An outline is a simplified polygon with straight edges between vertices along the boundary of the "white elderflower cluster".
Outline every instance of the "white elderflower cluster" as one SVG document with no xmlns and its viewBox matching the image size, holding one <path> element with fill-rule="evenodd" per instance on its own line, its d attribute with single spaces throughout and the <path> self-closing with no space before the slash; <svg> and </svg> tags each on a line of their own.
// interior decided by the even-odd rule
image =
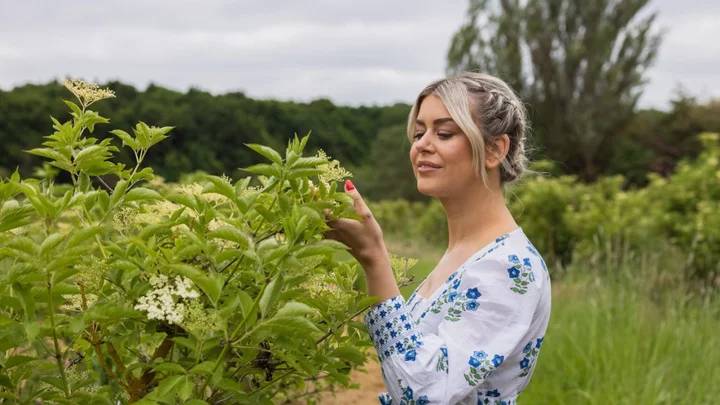
<svg viewBox="0 0 720 405">
<path fill-rule="evenodd" d="M 199 300 L 192 300 L 186 307 L 185 315 L 182 324 L 183 328 L 191 332 L 196 335 L 204 336 L 221 328 L 221 320 L 217 313 L 209 313 L 203 306 Z"/>
<path fill-rule="evenodd" d="M 337 160 L 332 160 L 323 150 L 319 150 L 317 157 L 328 161 L 328 163 L 317 166 L 323 172 L 317 176 L 318 178 L 325 183 L 328 188 L 331 181 L 341 181 L 354 176 L 344 168 L 340 166 L 340 162 Z"/>
<path fill-rule="evenodd" d="M 143 225 L 154 224 L 158 224 L 162 222 L 164 218 L 171 216 L 174 212 L 184 207 L 180 205 L 167 200 L 159 200 L 145 205 L 141 208 L 135 208 L 125 207 L 115 214 L 113 218 L 115 229 L 121 232 L 137 229 Z M 192 210 L 186 208 L 185 213 L 194 218 L 198 215 Z"/>
<path fill-rule="evenodd" d="M 176 190 L 178 193 L 190 196 L 197 196 L 204 199 L 209 202 L 213 202 L 217 205 L 221 204 L 227 201 L 227 197 L 220 194 L 210 192 L 208 193 L 203 193 L 203 186 L 198 183 L 194 183 L 190 184 L 184 184 L 177 187 Z"/>
<path fill-rule="evenodd" d="M 65 87 L 76 96 L 83 106 L 86 107 L 95 102 L 104 99 L 116 97 L 113 91 L 108 89 L 100 89 L 98 85 L 94 83 L 88 83 L 79 79 L 65 79 L 61 81 Z"/>
<path fill-rule="evenodd" d="M 314 299 L 321 299 L 323 298 L 328 301 L 328 306 L 331 308 L 342 308 L 346 305 L 347 300 L 351 298 L 352 294 L 344 290 L 331 279 L 324 275 L 320 274 L 314 274 L 306 281 L 301 284 L 301 287 L 306 289 Z"/>
<path fill-rule="evenodd" d="M 152 275 L 149 281 L 153 289 L 138 299 L 138 303 L 134 308 L 140 311 L 146 311 L 148 315 L 148 319 L 164 320 L 171 324 L 177 324 L 183 321 L 187 306 L 178 299 L 190 299 L 199 297 L 199 293 L 194 288 L 192 281 L 185 277 L 175 276 L 173 282 L 165 275 Z"/>
<path fill-rule="evenodd" d="M 69 311 L 74 311 L 78 312 L 83 310 L 82 299 L 82 294 L 64 294 L 63 297 L 66 301 L 66 302 L 58 308 Z M 88 308 L 92 306 L 97 300 L 97 296 L 90 294 L 86 294 L 86 303 Z"/>
</svg>

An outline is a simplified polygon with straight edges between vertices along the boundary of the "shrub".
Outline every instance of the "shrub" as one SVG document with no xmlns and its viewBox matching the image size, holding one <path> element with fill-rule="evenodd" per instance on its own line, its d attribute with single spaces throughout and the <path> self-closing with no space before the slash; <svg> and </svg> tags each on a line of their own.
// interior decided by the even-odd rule
<svg viewBox="0 0 720 405">
<path fill-rule="evenodd" d="M 28 152 L 48 158 L 51 165 L 68 173 L 73 182 L 60 193 L 51 179 L 21 179 L 17 172 L 0 185 L 0 397 L 21 403 L 96 404 L 207 404 L 272 403 L 272 398 L 290 398 L 302 392 L 312 401 L 314 392 L 349 385 L 348 372 L 364 364 L 371 346 L 361 323 L 354 321 L 374 300 L 352 288 L 359 271 L 354 261 L 339 259 L 347 247 L 322 236 L 328 228 L 322 213 L 325 208 L 340 217 L 356 218 L 350 197 L 337 189 L 337 182 L 348 174 L 324 155 L 302 157 L 308 137 L 291 139 L 283 156 L 271 148 L 254 144 L 246 145 L 269 160 L 244 170 L 257 176 L 258 186 L 250 186 L 251 176 L 234 182 L 226 176 L 194 175 L 190 184 L 165 184 L 154 180 L 152 168 L 141 166 L 149 150 L 170 136 L 172 127 L 153 127 L 141 122 L 129 133 L 122 130 L 110 131 L 135 155 L 135 167 L 127 167 L 112 160 L 118 149 L 109 137 L 101 140 L 89 136 L 109 121 L 87 107 L 113 94 L 76 80 L 66 84 L 81 104 L 66 101 L 73 119 L 63 123 L 53 118 L 54 132 L 41 147 Z M 310 177 L 318 184 L 317 192 L 310 185 Z"/>
</svg>

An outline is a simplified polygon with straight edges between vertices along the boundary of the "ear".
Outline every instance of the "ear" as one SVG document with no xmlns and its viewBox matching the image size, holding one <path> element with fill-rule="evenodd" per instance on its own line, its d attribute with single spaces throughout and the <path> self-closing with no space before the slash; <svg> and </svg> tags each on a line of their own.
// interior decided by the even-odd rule
<svg viewBox="0 0 720 405">
<path fill-rule="evenodd" d="M 510 140 L 508 134 L 503 134 L 493 138 L 491 141 L 486 143 L 486 154 L 485 163 L 486 169 L 494 169 L 501 165 L 509 151 L 510 147 Z"/>
</svg>

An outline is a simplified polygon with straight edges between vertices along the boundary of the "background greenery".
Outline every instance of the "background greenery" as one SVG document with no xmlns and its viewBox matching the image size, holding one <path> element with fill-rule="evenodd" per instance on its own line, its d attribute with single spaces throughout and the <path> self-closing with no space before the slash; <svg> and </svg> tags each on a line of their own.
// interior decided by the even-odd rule
<svg viewBox="0 0 720 405">
<path fill-rule="evenodd" d="M 491 1 L 469 0 L 466 20 L 453 36 L 447 55 L 447 72 L 470 69 L 493 73 L 507 80 L 526 101 L 531 114 L 535 167 L 540 172 L 506 193 L 509 206 L 549 264 L 554 286 L 553 315 L 537 371 L 521 402 L 535 404 L 720 404 L 720 307 L 717 296 L 720 279 L 720 168 L 719 164 L 720 100 L 700 100 L 678 89 L 668 109 L 638 109 L 637 101 L 647 80 L 645 73 L 663 44 L 653 13 L 644 12 L 649 0 L 594 1 L 566 0 Z M 419 259 L 413 270 L 416 282 L 428 275 L 444 252 L 447 234 L 443 206 L 418 193 L 407 157 L 409 144 L 404 132 L 410 105 L 346 107 L 321 99 L 306 103 L 253 99 L 241 93 L 213 95 L 195 88 L 182 93 L 153 85 L 142 91 L 122 82 L 103 83 L 118 94 L 97 107 L 101 115 L 113 117 L 111 127 L 129 130 L 137 120 L 177 127 L 162 149 L 148 157 L 148 164 L 169 181 L 190 183 L 204 172 L 240 178 L 239 168 L 261 162 L 243 143 L 259 143 L 281 148 L 292 134 L 312 131 L 308 153 L 321 148 L 353 172 L 353 181 L 372 206 L 393 253 Z M 22 152 L 37 146 L 49 132 L 48 115 L 67 120 L 63 105 L 57 102 L 65 93 L 60 83 L 52 82 L 0 91 L 0 177 L 7 177 L 17 167 L 22 175 L 53 175 L 38 157 Z M 131 162 L 131 155 L 119 155 L 120 161 Z M 401 290 L 409 296 L 414 285 Z"/>
</svg>

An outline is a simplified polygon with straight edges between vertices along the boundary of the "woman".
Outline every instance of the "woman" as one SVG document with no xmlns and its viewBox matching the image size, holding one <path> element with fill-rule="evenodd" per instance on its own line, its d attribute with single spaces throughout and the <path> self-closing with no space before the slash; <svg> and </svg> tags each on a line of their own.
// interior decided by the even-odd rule
<svg viewBox="0 0 720 405">
<path fill-rule="evenodd" d="M 369 294 L 380 298 L 379 303 L 364 318 L 377 351 L 387 392 L 380 394 L 380 403 L 387 404 L 514 404 L 531 377 L 549 320 L 551 295 L 549 276 L 544 261 L 516 223 L 505 204 L 502 189 L 522 176 L 525 166 L 526 113 L 522 103 L 506 83 L 492 76 L 475 73 L 464 73 L 431 83 L 418 96 L 410 113 L 407 136 L 412 140 L 410 156 L 419 192 L 439 199 L 447 214 L 449 243 L 444 256 L 408 300 L 404 300 L 394 279 L 380 227 L 352 183 L 348 181 L 344 189 L 354 197 L 356 211 L 364 220 L 337 219 L 329 222 L 333 229 L 327 236 L 345 243 L 364 269 Z"/>
</svg>

